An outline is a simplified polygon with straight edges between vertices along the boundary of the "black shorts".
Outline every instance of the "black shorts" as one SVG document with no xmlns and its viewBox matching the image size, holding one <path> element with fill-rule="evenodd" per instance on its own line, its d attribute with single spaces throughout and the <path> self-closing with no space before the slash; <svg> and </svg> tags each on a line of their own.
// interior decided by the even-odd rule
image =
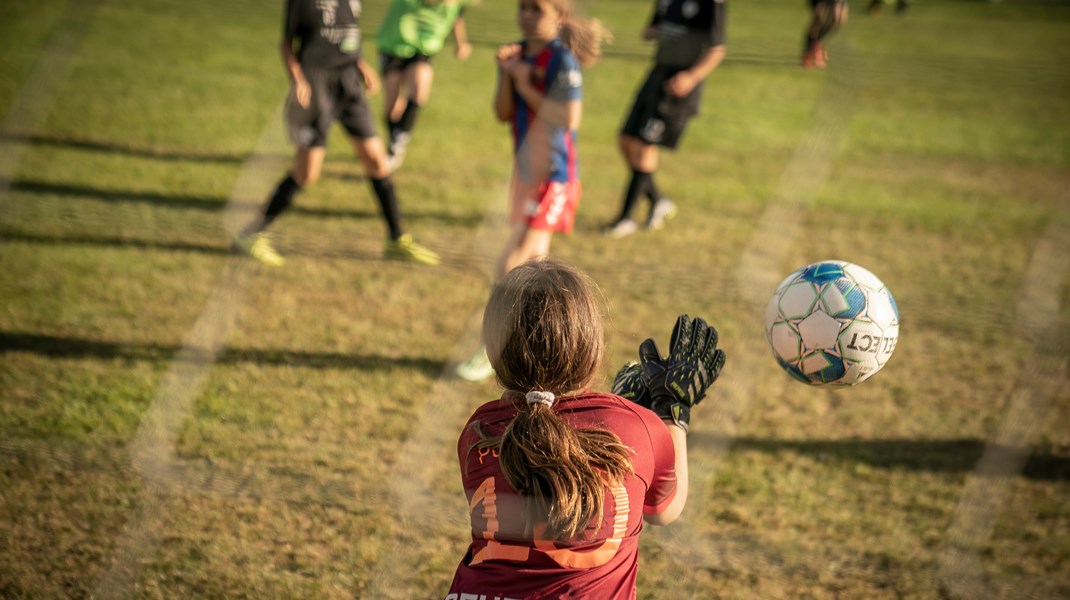
<svg viewBox="0 0 1070 600">
<path fill-rule="evenodd" d="M 390 72 L 399 71 L 403 71 L 411 65 L 419 63 L 430 63 L 431 57 L 421 53 L 417 53 L 409 58 L 395 56 L 381 51 L 380 56 L 380 70 L 381 74 L 385 75 Z"/>
<path fill-rule="evenodd" d="M 637 94 L 631 110 L 621 130 L 622 134 L 637 138 L 647 143 L 673 149 L 677 146 L 690 119 L 698 113 L 702 94 L 703 83 L 698 84 L 691 93 L 684 97 L 673 96 L 666 89 L 666 83 L 678 70 L 668 70 L 654 68 Z"/>
<path fill-rule="evenodd" d="M 305 75 L 312 89 L 312 95 L 308 108 L 301 107 L 293 95 L 293 89 L 287 101 L 286 121 L 291 141 L 298 147 L 303 149 L 325 146 L 330 128 L 335 121 L 339 121 L 351 136 L 366 139 L 377 136 L 372 114 L 365 97 L 360 73 L 355 64 L 342 69 L 328 70 L 306 69 Z"/>
<path fill-rule="evenodd" d="M 834 5 L 839 4 L 846 4 L 846 0 L 810 0 L 810 5 L 812 9 L 816 7 L 821 4 L 830 4 Z"/>
</svg>

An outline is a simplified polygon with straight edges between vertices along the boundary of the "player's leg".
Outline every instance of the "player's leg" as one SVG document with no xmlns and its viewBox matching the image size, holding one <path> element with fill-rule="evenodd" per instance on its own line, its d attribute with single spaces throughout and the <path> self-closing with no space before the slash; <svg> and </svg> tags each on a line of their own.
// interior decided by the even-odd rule
<svg viewBox="0 0 1070 600">
<path fill-rule="evenodd" d="M 549 230 L 531 228 L 523 224 L 514 225 L 509 238 L 496 264 L 496 274 L 499 279 L 516 267 L 531 259 L 549 255 L 553 232 Z"/>
<path fill-rule="evenodd" d="M 355 151 L 378 202 L 389 233 L 385 254 L 389 258 L 397 258 L 427 264 L 439 264 L 438 254 L 415 243 L 409 234 L 404 233 L 401 224 L 397 195 L 390 177 L 390 167 L 385 145 L 376 132 L 371 112 L 364 95 L 359 73 L 355 66 L 345 72 L 340 80 L 342 97 L 338 119 L 348 132 Z"/>
<path fill-rule="evenodd" d="M 533 229 L 524 222 L 515 224 L 505 245 L 497 260 L 495 268 L 495 279 L 499 280 L 508 272 L 527 261 L 537 257 L 548 256 L 553 233 L 550 229 Z M 458 365 L 455 370 L 457 376 L 468 381 L 476 382 L 488 379 L 495 374 L 486 351 L 486 347 L 482 345 L 473 355 Z"/>
<path fill-rule="evenodd" d="M 816 57 L 824 21 L 827 4 L 824 0 L 811 0 L 811 12 L 810 21 L 805 31 L 802 59 L 802 67 L 809 69 L 817 67 Z"/>
<path fill-rule="evenodd" d="M 630 178 L 623 197 L 621 209 L 615 221 L 604 232 L 614 239 L 624 237 L 638 230 L 638 225 L 631 216 L 639 199 L 650 192 L 650 188 L 654 186 L 653 175 L 658 163 L 658 147 L 648 143 L 637 137 L 622 134 L 619 139 L 619 149 L 630 171 Z"/>
<path fill-rule="evenodd" d="M 814 65 L 820 69 L 826 66 L 828 54 L 827 50 L 826 39 L 846 23 L 848 12 L 848 4 L 843 1 L 836 0 L 822 3 L 823 10 L 820 17 L 820 24 L 818 28 L 817 39 L 814 46 L 813 55 Z"/>
<path fill-rule="evenodd" d="M 410 234 L 405 233 L 401 225 L 400 211 L 396 192 L 390 173 L 389 162 L 384 144 L 378 136 L 366 137 L 352 136 L 352 142 L 364 171 L 369 180 L 387 226 L 389 237 L 385 252 L 387 258 L 407 260 L 424 264 L 435 265 L 441 261 L 435 252 L 416 243 Z"/>
<path fill-rule="evenodd" d="M 395 108 L 395 113 L 391 118 L 391 143 L 387 149 L 392 160 L 392 169 L 398 168 L 404 159 L 405 154 L 412 137 L 412 132 L 419 112 L 428 100 L 433 79 L 433 69 L 426 55 L 417 55 L 408 62 L 402 74 L 406 93 L 404 99 L 397 102 L 397 107 L 402 107 L 400 111 Z"/>
<path fill-rule="evenodd" d="M 318 74 L 311 77 L 312 95 L 308 104 L 302 107 L 291 94 L 286 107 L 286 121 L 291 140 L 297 148 L 292 169 L 278 184 L 259 215 L 232 240 L 235 248 L 270 266 L 281 266 L 284 262 L 282 256 L 273 248 L 265 231 L 275 219 L 291 206 L 295 197 L 302 189 L 311 185 L 318 180 L 322 168 L 328 131 L 331 123 L 326 80 Z"/>
<path fill-rule="evenodd" d="M 395 59 L 383 54 L 381 71 L 384 99 L 384 112 L 387 131 L 387 144 L 391 143 L 394 129 L 397 122 L 405 108 L 405 102 L 402 96 L 401 91 L 403 80 L 402 70 L 393 67 Z"/>
</svg>

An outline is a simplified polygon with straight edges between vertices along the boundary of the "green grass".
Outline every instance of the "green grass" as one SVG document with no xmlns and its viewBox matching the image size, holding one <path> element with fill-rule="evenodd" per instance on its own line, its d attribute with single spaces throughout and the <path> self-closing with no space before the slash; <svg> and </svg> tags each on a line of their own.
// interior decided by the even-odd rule
<svg viewBox="0 0 1070 600">
<path fill-rule="evenodd" d="M 465 384 L 447 375 L 474 347 L 493 260 L 506 234 L 501 223 L 510 168 L 509 130 L 491 117 L 494 48 L 518 37 L 511 3 L 483 1 L 468 13 L 476 51 L 468 63 L 437 57 L 435 88 L 397 182 L 407 229 L 446 257 L 438 269 L 381 261 L 384 226 L 341 129 L 333 131 L 325 175 L 273 229 L 288 265 L 274 271 L 231 256 L 226 233 L 260 205 L 290 161 L 279 112 L 287 83 L 277 54 L 280 8 L 261 3 L 154 0 L 135 5 L 20 1 L 0 4 L 0 409 L 0 597 L 148 597 L 441 598 L 467 543 L 467 511 L 454 465 L 455 435 L 471 410 L 498 394 L 494 384 Z M 1070 406 L 1067 383 L 1070 120 L 1070 8 L 1061 3 L 917 2 L 904 17 L 869 17 L 861 4 L 832 42 L 830 69 L 807 73 L 796 66 L 806 6 L 765 0 L 730 5 L 729 56 L 707 84 L 703 107 L 678 152 L 664 154 L 658 183 L 683 212 L 666 230 L 612 242 L 596 233 L 617 211 L 627 172 L 616 150 L 616 130 L 646 69 L 649 50 L 638 38 L 650 1 L 585 2 L 617 35 L 603 62 L 586 71 L 580 149 L 585 190 L 574 235 L 556 237 L 553 251 L 585 268 L 605 291 L 609 316 L 606 380 L 650 334 L 663 339 L 678 312 L 705 315 L 717 325 L 730 361 L 712 396 L 696 410 L 690 438 L 692 494 L 682 522 L 643 533 L 639 598 L 1070 598 Z M 806 389 L 779 372 L 762 338 L 761 318 L 771 286 L 801 264 L 827 258 L 851 260 L 872 269 L 892 288 L 902 313 L 902 339 L 886 370 L 856 389 Z M 985 477 L 979 469 L 1010 456 L 1008 477 Z M 366 3 L 365 28 L 374 30 L 384 3 Z"/>
</svg>

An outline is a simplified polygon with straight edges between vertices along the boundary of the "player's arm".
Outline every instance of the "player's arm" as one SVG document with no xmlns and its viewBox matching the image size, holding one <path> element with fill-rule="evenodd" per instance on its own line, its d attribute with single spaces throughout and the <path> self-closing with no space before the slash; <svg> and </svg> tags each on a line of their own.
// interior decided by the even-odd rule
<svg viewBox="0 0 1070 600">
<path fill-rule="evenodd" d="M 722 62 L 726 54 L 725 37 L 725 6 L 723 2 L 714 2 L 714 13 L 709 33 L 708 31 L 710 45 L 692 67 L 677 74 L 668 82 L 668 88 L 671 93 L 679 97 L 685 96 L 706 79 Z"/>
<path fill-rule="evenodd" d="M 466 26 L 463 15 L 459 15 L 453 24 L 452 31 L 455 43 L 455 49 L 454 54 L 457 59 L 462 60 L 466 60 L 471 53 L 471 46 L 467 34 Z"/>
<path fill-rule="evenodd" d="M 661 512 L 652 514 L 644 513 L 644 521 L 652 525 L 668 525 L 677 519 L 682 513 L 687 501 L 689 483 L 686 431 L 671 420 L 664 420 L 673 444 L 675 455 L 676 490 L 672 499 Z"/>
<path fill-rule="evenodd" d="M 357 66 L 362 78 L 366 91 L 368 95 L 375 95 L 381 89 L 381 81 L 376 70 L 362 58 L 357 58 Z"/>
<path fill-rule="evenodd" d="M 578 129 L 582 113 L 581 87 L 582 75 L 578 65 L 573 62 L 563 62 L 559 64 L 545 94 L 536 87 L 532 80 L 531 73 L 532 65 L 518 58 L 506 66 L 511 72 L 517 92 L 537 115 L 539 120 L 545 124 L 563 127 L 570 130 Z"/>
<path fill-rule="evenodd" d="M 582 114 L 582 101 L 577 99 L 564 101 L 557 100 L 548 97 L 539 91 L 531 82 L 529 77 L 514 78 L 516 89 L 519 94 L 533 111 L 537 113 L 539 121 L 546 124 L 562 126 L 570 130 L 576 130 L 579 126 Z M 524 65 L 530 69 L 531 65 Z"/>
<path fill-rule="evenodd" d="M 669 92 L 678 97 L 682 97 L 687 95 L 704 80 L 721 64 L 726 53 L 726 47 L 722 44 L 707 49 L 694 66 L 678 73 L 669 80 L 668 84 Z"/>
<path fill-rule="evenodd" d="M 508 122 L 512 120 L 516 110 L 514 98 L 514 78 L 511 73 L 510 64 L 518 59 L 522 47 L 518 44 L 507 44 L 498 48 L 496 55 L 496 59 L 498 66 L 498 84 L 494 104 L 495 115 L 501 122 Z"/>
<path fill-rule="evenodd" d="M 293 46 L 295 39 L 292 37 L 284 36 L 280 43 L 280 51 L 284 65 L 294 90 L 294 97 L 303 108 L 308 108 L 311 98 L 311 87 L 304 75 L 302 68 L 294 50 Z"/>
<path fill-rule="evenodd" d="M 621 368 L 614 379 L 613 392 L 651 410 L 665 422 L 675 451 L 674 463 L 677 481 L 675 494 L 666 505 L 655 512 L 644 513 L 644 519 L 651 524 L 664 525 L 672 522 L 680 515 L 687 500 L 688 478 L 686 433 L 689 426 L 691 409 L 705 398 L 706 392 L 719 375 L 725 361 L 725 353 L 717 347 L 718 337 L 716 330 L 700 318 L 692 320 L 686 315 L 680 315 L 672 332 L 668 357 L 663 358 L 653 339 L 647 339 L 639 347 L 639 363 L 630 363 Z"/>
<path fill-rule="evenodd" d="M 287 4 L 282 36 L 280 42 L 280 52 L 285 69 L 293 87 L 294 97 L 303 108 L 308 108 L 311 98 L 311 88 L 307 81 L 295 52 L 294 45 L 298 39 L 299 5 L 293 0 L 289 0 Z"/>
</svg>

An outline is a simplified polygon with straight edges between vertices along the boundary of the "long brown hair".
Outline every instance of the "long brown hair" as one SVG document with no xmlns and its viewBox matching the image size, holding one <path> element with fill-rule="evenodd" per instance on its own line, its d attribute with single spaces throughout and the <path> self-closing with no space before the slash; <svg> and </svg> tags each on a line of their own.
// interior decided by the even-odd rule
<svg viewBox="0 0 1070 600">
<path fill-rule="evenodd" d="M 573 16 L 573 0 L 543 0 L 555 7 L 565 18 L 559 33 L 559 37 L 564 44 L 574 55 L 583 67 L 588 67 L 602 57 L 601 46 L 612 41 L 613 37 L 610 31 L 604 27 L 600 20 L 591 18 L 582 18 Z"/>
<path fill-rule="evenodd" d="M 583 389 L 592 381 L 600 366 L 604 350 L 602 316 L 592 283 L 580 270 L 552 258 L 538 258 L 512 269 L 494 288 L 484 314 L 483 333 L 487 351 L 499 382 L 516 397 L 536 390 L 560 396 Z M 575 428 L 553 411 L 553 405 L 521 401 L 520 411 L 498 438 L 484 438 L 475 448 L 497 448 L 501 472 L 511 486 L 527 499 L 532 522 L 546 522 L 545 537 L 555 540 L 573 538 L 582 533 L 593 520 L 601 521 L 606 486 L 619 483 L 632 472 L 631 451 L 611 430 Z"/>
</svg>

